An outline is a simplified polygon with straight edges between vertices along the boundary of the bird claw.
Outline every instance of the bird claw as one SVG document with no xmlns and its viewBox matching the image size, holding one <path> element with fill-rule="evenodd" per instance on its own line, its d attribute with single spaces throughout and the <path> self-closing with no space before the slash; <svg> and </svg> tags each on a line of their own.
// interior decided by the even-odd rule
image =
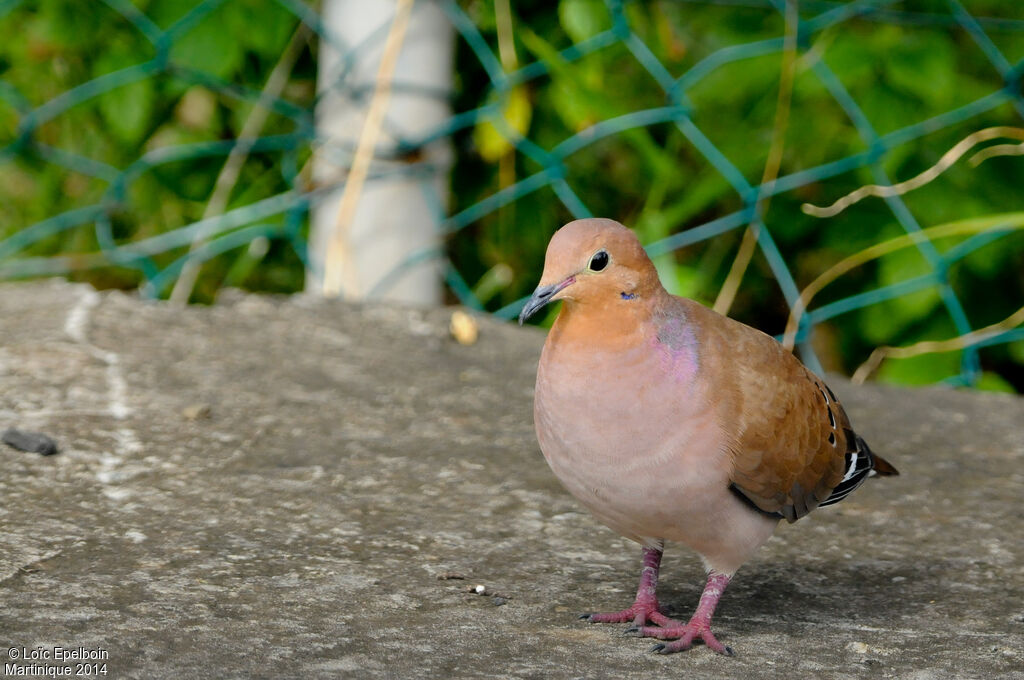
<svg viewBox="0 0 1024 680">
<path fill-rule="evenodd" d="M 587 620 L 592 623 L 632 623 L 631 628 L 627 632 L 634 631 L 650 623 L 660 626 L 681 626 L 682 624 L 666 616 L 659 611 L 657 601 L 652 602 L 639 602 L 628 608 L 617 612 L 584 614 L 578 617 L 582 620 Z"/>
<path fill-rule="evenodd" d="M 710 630 L 711 617 L 717 600 L 728 581 L 728 576 L 715 573 L 710 574 L 698 609 L 686 624 L 669 617 L 661 612 L 656 598 L 652 596 L 656 580 L 658 561 L 660 554 L 654 555 L 654 551 L 645 551 L 645 570 L 636 601 L 628 608 L 617 612 L 581 614 L 579 618 L 594 623 L 622 623 L 629 624 L 622 634 L 666 640 L 653 646 L 650 651 L 662 654 L 669 654 L 689 649 L 695 641 L 700 640 L 712 651 L 728 656 L 734 656 L 733 650 L 719 642 Z M 646 583 L 652 594 L 648 595 L 644 588 Z M 654 574 L 652 578 L 647 570 Z"/>
<path fill-rule="evenodd" d="M 730 647 L 724 645 L 717 640 L 707 625 L 696 624 L 692 622 L 685 625 L 662 628 L 644 626 L 639 628 L 638 632 L 641 637 L 653 637 L 661 639 L 672 639 L 671 642 L 660 643 L 653 646 L 650 651 L 662 654 L 669 654 L 689 650 L 695 640 L 702 640 L 709 649 L 726 656 L 735 656 L 734 650 Z"/>
<path fill-rule="evenodd" d="M 651 647 L 649 651 L 656 653 L 663 654 L 663 655 L 672 653 L 676 651 L 685 651 L 681 649 L 679 650 L 672 649 L 667 643 L 659 643 Z M 731 657 L 735 657 L 736 655 L 732 647 L 726 646 L 723 652 L 718 652 L 726 656 Z"/>
<path fill-rule="evenodd" d="M 602 613 L 593 613 L 581 618 L 587 620 L 592 623 L 631 623 L 638 625 L 649 620 L 656 611 L 656 609 L 635 606 L 618 612 Z"/>
</svg>

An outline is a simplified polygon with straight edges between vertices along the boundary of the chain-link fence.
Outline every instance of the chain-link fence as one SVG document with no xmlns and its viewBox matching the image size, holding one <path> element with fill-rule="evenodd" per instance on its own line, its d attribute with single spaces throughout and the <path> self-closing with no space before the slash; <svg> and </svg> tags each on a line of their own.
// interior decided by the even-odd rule
<svg viewBox="0 0 1024 680">
<path fill-rule="evenodd" d="M 557 16 L 572 25 L 571 38 L 547 40 L 520 18 L 526 64 L 500 53 L 503 24 L 484 2 L 435 1 L 456 31 L 461 89 L 453 116 L 427 134 L 404 138 L 376 151 L 376 158 L 404 162 L 370 167 L 367 183 L 393 172 L 423 178 L 424 191 L 434 191 L 437 168 L 417 158 L 417 150 L 440 138 L 455 139 L 459 154 L 466 154 L 466 139 L 495 138 L 494 166 L 506 155 L 512 164 L 448 204 L 445 195 L 432 198 L 446 245 L 410 254 L 370 295 L 379 294 L 408 267 L 439 260 L 448 289 L 462 304 L 513 318 L 540 265 L 536 251 L 558 224 L 533 225 L 531 267 L 513 270 L 512 300 L 492 295 L 494 274 L 482 263 L 470 281 L 458 253 L 484 224 L 529 197 L 556 206 L 547 214 L 586 217 L 597 209 L 609 217 L 607 198 L 576 178 L 575 160 L 594 153 L 607 163 L 607 139 L 671 148 L 690 169 L 696 186 L 722 185 L 714 201 L 681 208 L 645 234 L 649 250 L 663 270 L 681 250 L 729 237 L 730 257 L 719 306 L 727 309 L 751 260 L 764 261 L 790 311 L 789 335 L 811 367 L 822 370 L 810 332 L 846 314 L 926 291 L 934 292 L 951 333 L 904 353 L 956 352 L 959 367 L 948 381 L 972 384 L 982 374 L 981 348 L 1024 340 L 1018 312 L 987 323 L 973 318 L 950 273 L 952 267 L 997 242 L 1015 250 L 1024 220 L 1019 191 L 999 210 L 973 208 L 922 224 L 910 202 L 896 191 L 882 192 L 888 220 L 901 229 L 859 237 L 857 252 L 830 251 L 832 260 L 795 276 L 796 241 L 780 249 L 770 202 L 829 204 L 860 183 L 865 171 L 879 185 L 892 185 L 888 170 L 913 147 L 936 161 L 960 138 L 997 124 L 1011 139 L 1024 114 L 1024 17 L 992 16 L 955 0 L 919 7 L 881 0 L 844 2 L 766 0 L 645 3 L 562 1 Z M 171 11 L 183 3 L 85 0 L 69 4 L 0 0 L 0 29 L 10 45 L 0 64 L 0 174 L 9 188 L 0 233 L 0 278 L 10 279 L 111 269 L 115 285 L 136 280 L 144 296 L 165 297 L 186 270 L 235 252 L 217 286 L 242 282 L 270 248 L 300 273 L 268 289 L 299 288 L 307 265 L 308 210 L 346 180 L 318 186 L 308 169 L 312 158 L 331 146 L 314 125 L 318 96 L 311 84 L 318 43 L 328 42 L 350 61 L 388 39 L 388 21 L 362 45 L 343 45 L 322 22 L 317 9 L 298 0 L 204 1 Z M 957 43 L 947 70 L 962 68 L 959 54 L 971 52 L 986 61 L 987 74 L 971 64 L 973 87 L 946 96 L 947 109 L 914 111 L 879 130 L 848 81 L 844 31 L 882 31 L 889 26 L 945 32 Z M 651 84 L 632 110 L 580 114 L 562 138 L 537 137 L 523 107 L 538 115 L 546 89 L 588 79 L 609 53 Z M 767 131 L 746 143 L 758 172 L 737 161 L 736 145 L 707 132 L 720 107 L 737 101 L 726 92 L 752 84 L 721 77 L 767 59 L 774 65 Z M 33 50 L 62 40 L 91 45 L 81 34 L 117 28 L 111 43 L 125 43 L 120 55 L 67 78 L 79 81 L 53 94 L 54 83 L 36 90 L 17 58 L 44 63 L 53 56 Z M 755 21 L 748 38 L 693 46 L 673 32 L 690 8 L 715 6 L 720 16 Z M 819 102 L 821 119 L 832 117 L 834 136 L 848 134 L 848 144 L 823 137 L 821 154 L 786 162 L 787 131 L 802 100 Z M 910 249 L 923 262 L 895 280 L 863 279 L 818 305 L 814 294 L 825 285 L 894 251 Z M 145 194 L 167 173 L 181 176 L 184 209 L 157 218 L 163 207 Z M 235 116 L 230 139 L 187 133 L 188 119 Z M 52 181 L 53 205 L 15 205 L 18 187 Z M 75 132 L 105 128 L 138 155 L 129 159 Z M 67 23 L 45 40 L 31 34 L 47 11 L 67 13 Z M 912 88 L 944 74 L 911 67 L 892 75 Z M 333 87 L 356 100 L 373 94 L 341 73 Z M 849 221 L 806 217 L 822 230 L 847 228 Z M 225 39 L 242 45 L 230 66 L 221 46 Z M 161 105 L 186 123 L 160 127 Z M 531 220 L 520 209 L 513 230 Z M 1003 144 L 1001 154 L 1019 153 Z"/>
</svg>

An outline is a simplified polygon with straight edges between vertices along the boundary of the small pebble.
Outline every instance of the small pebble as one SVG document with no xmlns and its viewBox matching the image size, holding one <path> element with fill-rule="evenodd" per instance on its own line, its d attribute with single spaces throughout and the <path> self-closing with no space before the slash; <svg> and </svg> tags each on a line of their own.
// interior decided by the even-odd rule
<svg viewBox="0 0 1024 680">
<path fill-rule="evenodd" d="M 501 606 L 507 603 L 507 599 L 503 597 L 494 597 L 493 600 L 494 605 L 499 606 Z"/>
<path fill-rule="evenodd" d="M 481 585 L 476 585 L 473 589 L 474 592 L 479 595 L 484 595 L 486 592 L 486 588 L 484 585 L 480 584 Z"/>
<path fill-rule="evenodd" d="M 182 414 L 186 419 L 194 421 L 201 419 L 208 419 L 211 415 L 211 409 L 210 405 L 203 403 L 198 403 L 187 406 L 182 410 Z"/>
<path fill-rule="evenodd" d="M 455 310 L 451 316 L 449 329 L 452 336 L 457 342 L 463 345 L 472 345 L 477 341 L 479 334 L 479 328 L 476 320 L 469 314 L 462 310 Z"/>
<path fill-rule="evenodd" d="M 437 575 L 437 580 L 462 580 L 466 579 L 466 575 L 461 573 L 455 572 L 447 571 Z"/>
<path fill-rule="evenodd" d="M 38 453 L 45 456 L 53 455 L 58 452 L 57 442 L 46 434 L 21 430 L 14 428 L 9 428 L 2 433 L 2 441 L 12 447 L 21 451 Z"/>
</svg>

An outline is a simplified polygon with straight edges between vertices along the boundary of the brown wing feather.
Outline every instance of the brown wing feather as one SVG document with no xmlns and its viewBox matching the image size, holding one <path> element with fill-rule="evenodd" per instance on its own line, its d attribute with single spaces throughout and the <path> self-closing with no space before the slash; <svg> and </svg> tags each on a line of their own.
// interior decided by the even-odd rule
<svg viewBox="0 0 1024 680">
<path fill-rule="evenodd" d="M 719 317 L 723 322 L 718 323 L 721 339 L 730 349 L 730 360 L 719 368 L 731 376 L 732 393 L 722 414 L 726 431 L 736 433 L 731 446 L 733 458 L 732 482 L 735 488 L 764 512 L 780 514 L 791 522 L 808 513 L 824 501 L 844 477 L 847 451 L 857 444 L 846 413 L 828 387 L 771 337 L 744 325 Z"/>
</svg>

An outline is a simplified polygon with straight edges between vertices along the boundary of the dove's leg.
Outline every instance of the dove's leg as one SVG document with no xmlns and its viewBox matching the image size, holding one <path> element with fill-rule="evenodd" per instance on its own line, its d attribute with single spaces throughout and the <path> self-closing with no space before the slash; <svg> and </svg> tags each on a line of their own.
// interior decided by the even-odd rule
<svg viewBox="0 0 1024 680">
<path fill-rule="evenodd" d="M 634 604 L 627 609 L 617 612 L 584 614 L 580 618 L 596 623 L 615 623 L 632 622 L 635 627 L 643 627 L 646 623 L 651 622 L 661 626 L 673 626 L 678 627 L 682 624 L 661 614 L 656 596 L 656 590 L 662 553 L 662 549 L 643 547 L 643 565 L 638 590 Z"/>
<path fill-rule="evenodd" d="M 715 638 L 710 629 L 711 619 L 720 598 L 730 580 L 728 575 L 715 572 L 710 572 L 698 606 L 690 621 L 684 625 L 676 622 L 671 625 L 660 627 L 641 626 L 638 631 L 641 636 L 673 641 L 656 645 L 652 650 L 664 654 L 687 650 L 696 639 L 702 639 L 706 646 L 721 654 L 732 655 L 732 649 L 722 644 Z"/>
</svg>

